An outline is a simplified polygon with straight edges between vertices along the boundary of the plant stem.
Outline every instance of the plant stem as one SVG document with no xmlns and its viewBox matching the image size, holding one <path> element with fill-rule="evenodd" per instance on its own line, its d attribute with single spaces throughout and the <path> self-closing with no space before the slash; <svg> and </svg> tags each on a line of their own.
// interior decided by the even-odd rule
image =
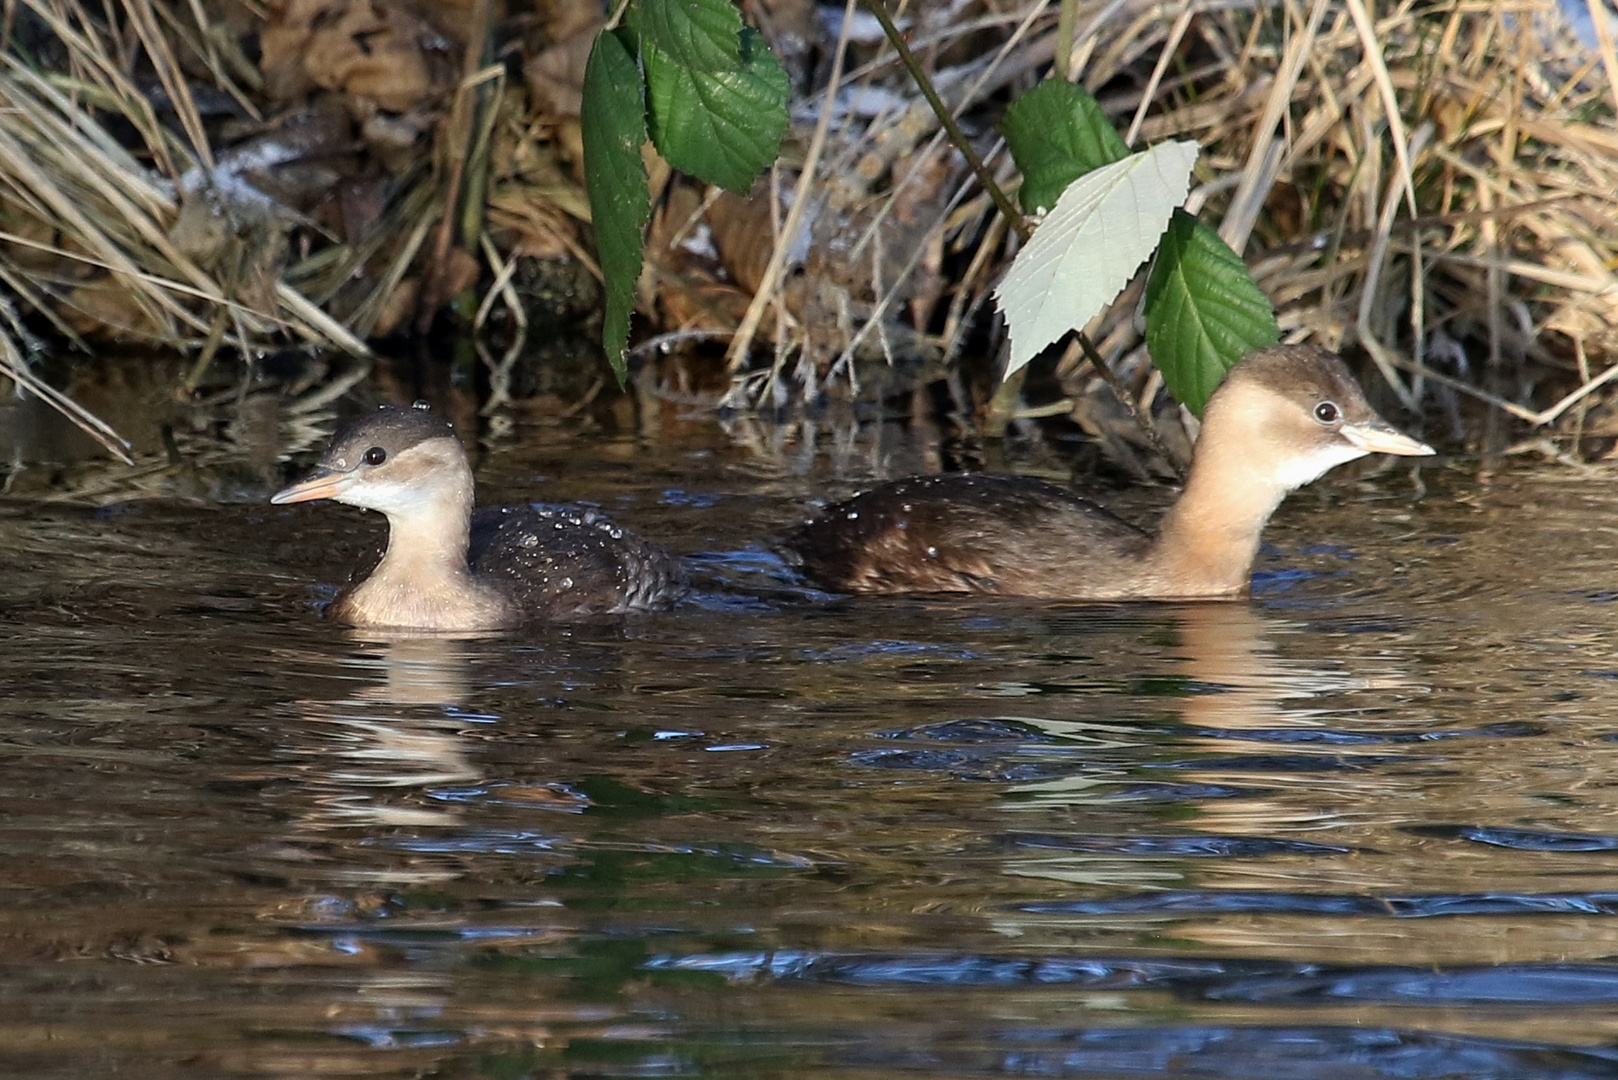
<svg viewBox="0 0 1618 1080">
<path fill-rule="evenodd" d="M 1029 240 L 1032 230 L 1026 219 L 996 182 L 938 94 L 931 79 L 910 50 L 881 0 L 861 0 L 862 4 L 877 19 L 890 43 L 920 89 L 954 145 L 967 161 L 979 182 L 1023 243 Z M 1181 463 L 1162 441 L 1148 416 L 1143 416 L 1122 380 L 1109 367 L 1082 330 L 1075 329 L 1075 334 L 1088 360 L 1130 414 L 1145 439 L 1170 467 L 1183 475 Z M 1074 0 L 1063 0 L 1062 11 L 1064 16 L 1077 7 Z M 1070 24 L 1067 34 L 1067 54 L 1071 53 L 1073 29 Z M 1059 58 L 1064 55 L 1059 30 Z"/>
<path fill-rule="evenodd" d="M 1024 243 L 1033 233 L 1023 216 L 996 182 L 938 94 L 931 80 L 907 45 L 881 0 L 862 0 L 863 4 L 881 24 L 885 35 L 910 73 L 943 126 L 953 144 L 963 155 L 980 183 Z"/>
<path fill-rule="evenodd" d="M 1069 82 L 1073 81 L 1073 73 L 1071 68 L 1072 56 L 1077 18 L 1077 0 L 1060 0 L 1053 65 L 1056 77 Z"/>
<path fill-rule="evenodd" d="M 1171 452 L 1158 433 L 1149 415 L 1145 415 L 1138 409 L 1134 398 L 1117 374 L 1106 363 L 1087 336 L 1081 331 L 1076 331 L 1077 339 L 1083 352 L 1093 367 L 1127 411 L 1152 448 L 1183 481 L 1186 471 L 1177 454 Z"/>
</svg>

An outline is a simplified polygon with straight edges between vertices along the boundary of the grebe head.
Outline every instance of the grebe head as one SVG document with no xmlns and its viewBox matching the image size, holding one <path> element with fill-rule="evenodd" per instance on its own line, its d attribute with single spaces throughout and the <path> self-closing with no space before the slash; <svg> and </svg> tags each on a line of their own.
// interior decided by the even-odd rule
<svg viewBox="0 0 1618 1080">
<path fill-rule="evenodd" d="M 1369 405 L 1359 385 L 1336 354 L 1318 346 L 1290 344 L 1256 351 L 1233 368 L 1208 402 L 1197 456 L 1216 456 L 1230 444 L 1239 444 L 1248 481 L 1266 482 L 1287 492 L 1310 482 L 1336 466 L 1374 452 L 1414 457 L 1434 454 L 1433 448 L 1394 429 Z"/>
<path fill-rule="evenodd" d="M 446 498 L 471 506 L 471 475 L 464 451 L 451 425 L 433 413 L 424 401 L 408 407 L 382 406 L 376 412 L 344 423 L 310 475 L 272 496 L 271 503 L 284 504 L 325 499 L 384 512 L 391 518 L 409 517 L 442 504 Z"/>
</svg>

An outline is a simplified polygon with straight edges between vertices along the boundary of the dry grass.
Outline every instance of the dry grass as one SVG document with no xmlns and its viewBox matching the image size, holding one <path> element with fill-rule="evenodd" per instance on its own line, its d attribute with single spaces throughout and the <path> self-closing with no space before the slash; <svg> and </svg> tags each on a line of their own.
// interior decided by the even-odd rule
<svg viewBox="0 0 1618 1080">
<path fill-rule="evenodd" d="M 1587 48 L 1572 36 L 1554 0 L 1435 4 L 1081 1 L 1068 5 L 1074 32 L 1071 66 L 1136 145 L 1189 136 L 1205 147 L 1193 200 L 1252 265 L 1290 336 L 1365 349 L 1402 400 L 1417 406 L 1434 383 L 1459 387 L 1538 427 L 1584 409 L 1617 376 L 1618 244 L 1611 204 L 1618 190 L 1618 58 L 1608 37 Z M 366 338 L 440 303 L 482 265 L 486 297 L 476 321 L 503 307 L 520 331 L 525 317 L 510 280 L 521 257 L 588 260 L 568 119 L 462 51 L 426 107 L 390 106 L 407 118 L 426 115 L 416 163 L 395 167 L 386 201 L 361 236 L 341 238 L 293 213 L 250 220 L 207 201 L 210 183 L 239 167 L 240 145 L 224 145 L 198 100 L 203 90 L 268 123 L 280 72 L 260 71 L 194 0 L 7 0 L 7 26 L 26 16 L 47 31 L 49 50 L 14 40 L 0 55 L 0 282 L 26 317 L 70 342 L 114 338 L 195 351 L 199 371 L 215 353 L 301 339 L 364 354 Z M 985 347 L 985 301 L 1016 241 L 965 172 L 889 50 L 849 20 L 849 41 L 824 32 L 804 0 L 758 0 L 767 28 L 793 25 L 825 69 L 847 50 L 839 92 L 801 102 L 783 166 L 752 201 L 713 198 L 663 171 L 643 309 L 670 341 L 735 340 L 732 405 L 883 378 L 887 362 L 952 379 L 964 407 L 989 408 L 955 377 L 963 350 Z M 979 131 L 978 145 L 1004 183 L 1016 179 L 991 131 L 1003 103 L 1044 75 L 1058 47 L 1058 4 L 892 5 L 948 102 Z M 1127 294 L 1091 335 L 1144 402 L 1156 393 Z M 1058 369 L 1072 401 L 1107 396 L 1076 356 Z M 584 3 L 554 35 L 556 55 L 587 35 L 596 12 Z M 21 320 L 11 320 L 0 363 L 25 383 Z M 707 224 L 720 250 L 710 262 L 689 254 L 686 241 Z M 801 221 L 810 242 L 791 253 L 773 239 Z M 470 3 L 467 34 L 475 41 L 490 5 Z M 502 387 L 516 351 L 488 361 Z M 1003 416 L 1019 412 L 1013 393 L 997 401 Z M 1507 373 L 1491 393 L 1480 373 Z"/>
<path fill-rule="evenodd" d="M 1277 303 L 1285 330 L 1364 346 L 1405 401 L 1415 404 L 1429 356 L 1453 376 L 1473 366 L 1613 355 L 1618 280 L 1611 271 L 1618 249 L 1609 203 L 1618 186 L 1618 127 L 1613 124 L 1613 88 L 1599 64 L 1565 59 L 1588 55 L 1563 26 L 1554 4 L 1398 6 L 1374 19 L 1357 1 L 1341 7 L 1318 0 L 1310 9 L 1270 9 L 1262 19 L 1235 12 L 1193 23 L 1208 53 L 1232 57 L 1231 74 L 1200 94 L 1176 93 L 1142 129 L 1148 139 L 1191 134 L 1204 144 L 1211 174 L 1205 190 L 1224 212 L 1224 237 L 1256 263 L 1259 279 Z M 1558 414 L 1548 408 L 1523 418 L 1547 424 Z M 1228 195 L 1216 190 L 1231 177 L 1237 182 Z"/>
<path fill-rule="evenodd" d="M 1142 0 L 1080 0 L 1073 66 L 1138 147 L 1172 137 L 1193 137 L 1205 148 L 1193 201 L 1244 255 L 1276 304 L 1285 335 L 1365 349 L 1402 400 L 1416 407 L 1431 381 L 1459 387 L 1534 425 L 1548 425 L 1613 377 L 1618 309 L 1618 234 L 1611 217 L 1618 186 L 1618 135 L 1610 70 L 1573 36 L 1553 2 L 1424 6 L 1407 2 L 1376 11 L 1357 0 L 1347 4 L 1147 3 Z M 874 271 L 846 285 L 845 307 L 893 316 L 905 301 L 930 290 L 944 314 L 931 344 L 951 359 L 1009 252 L 984 199 L 951 202 L 969 182 L 956 175 L 918 203 L 931 220 L 916 253 L 958 249 L 964 273 L 950 281 L 883 280 Z M 1041 4 L 1011 12 L 998 22 L 930 26 L 927 7 L 914 8 L 913 37 L 936 59 L 932 75 L 955 107 L 980 117 L 995 94 L 1025 88 L 1056 50 L 1056 7 Z M 832 189 L 848 183 L 848 164 L 878 152 L 915 96 L 891 61 L 875 58 L 853 67 L 843 89 L 845 102 L 875 84 L 898 96 L 897 105 L 862 122 L 843 117 L 815 185 Z M 1145 395 L 1153 391 L 1128 293 L 1092 334 Z M 914 133 L 885 194 L 864 196 L 882 208 L 846 218 L 838 246 L 858 250 L 890 208 L 902 204 L 905 170 L 934 151 Z M 816 347 L 806 318 L 790 345 L 818 357 L 821 376 L 849 371 L 849 346 L 869 330 L 855 321 L 834 348 Z M 1502 397 L 1483 390 L 1479 372 L 1521 372 L 1522 394 Z M 1063 364 L 1074 395 L 1095 391 L 1076 359 Z M 1547 367 L 1569 372 L 1542 401 L 1533 392 Z"/>
</svg>

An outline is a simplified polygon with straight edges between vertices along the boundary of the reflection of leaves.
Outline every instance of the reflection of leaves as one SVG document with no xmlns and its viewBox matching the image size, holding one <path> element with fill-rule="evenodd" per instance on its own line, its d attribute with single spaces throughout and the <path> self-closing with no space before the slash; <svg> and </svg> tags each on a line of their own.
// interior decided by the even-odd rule
<svg viewBox="0 0 1618 1080">
<path fill-rule="evenodd" d="M 625 13 L 625 26 L 635 35 L 644 67 L 652 137 L 659 151 L 672 166 L 739 193 L 745 193 L 758 173 L 773 161 L 787 129 L 788 80 L 783 67 L 755 31 L 745 27 L 732 0 L 638 0 Z"/>
<path fill-rule="evenodd" d="M 565 980 L 567 986 L 558 994 L 573 1000 L 608 1001 L 621 996 L 626 985 L 633 983 L 652 983 L 664 986 L 711 990 L 725 984 L 725 978 L 717 972 L 646 969 L 650 954 L 643 938 L 613 938 L 579 939 L 575 952 L 569 955 L 531 955 L 491 952 L 478 957 L 476 964 L 483 969 L 532 977 Z"/>
<path fill-rule="evenodd" d="M 584 82 L 581 121 L 586 180 L 606 293 L 602 344 L 620 383 L 628 376 L 624 357 L 642 257 L 643 230 L 651 214 L 648 182 L 640 151 L 647 134 L 639 68 L 618 33 L 604 31 L 597 39 L 588 60 Z"/>
<path fill-rule="evenodd" d="M 1194 681 L 1183 676 L 1143 676 L 1130 681 L 1128 691 L 1129 695 L 1178 698 L 1187 697 L 1198 691 Z"/>
<path fill-rule="evenodd" d="M 586 778 L 571 786 L 590 800 L 586 813 L 593 817 L 603 817 L 637 819 L 713 809 L 722 805 L 719 801 L 678 795 L 666 795 L 633 787 L 613 777 L 597 775 Z"/>
<path fill-rule="evenodd" d="M 598 938 L 578 941 L 574 954 L 563 956 L 539 956 L 490 953 L 479 958 L 478 966 L 508 972 L 567 980 L 566 996 L 573 999 L 608 1000 L 620 995 L 626 983 L 644 978 L 640 969 L 650 956 L 643 941 L 637 938 Z"/>
<path fill-rule="evenodd" d="M 532 1047 L 518 1052 L 483 1056 L 471 1059 L 469 1075 L 500 1080 L 522 1080 L 543 1075 L 668 1075 L 670 1062 L 679 1062 L 681 1075 L 698 1075 L 718 1080 L 769 1075 L 780 1076 L 807 1075 L 825 1065 L 815 1049 L 790 1041 L 776 1043 L 737 1036 L 735 1032 L 722 1029 L 707 1039 L 674 1034 L 654 1041 L 638 1034 L 620 1038 L 568 1036 L 557 1045 Z M 712 994 L 720 987 L 703 983 L 702 992 Z"/>
<path fill-rule="evenodd" d="M 1069 184 L 1081 175 L 1129 156 L 1130 151 L 1094 98 L 1081 87 L 1060 79 L 1048 79 L 1017 99 L 1007 110 L 1000 126 L 1024 180 L 1018 194 L 1025 213 L 1052 207 Z"/>
<path fill-rule="evenodd" d="M 1146 340 L 1154 361 L 1174 397 L 1200 417 L 1204 405 L 1229 368 L 1252 350 L 1276 344 L 1280 335 L 1271 302 L 1254 281 L 1243 260 L 1208 226 L 1178 209 L 1163 239 L 1146 289 Z"/>
<path fill-rule="evenodd" d="M 740 877 L 776 877 L 801 871 L 803 867 L 782 863 L 773 852 L 750 845 L 720 845 L 703 849 L 676 852 L 614 849 L 586 851 L 579 860 L 547 877 L 547 886 L 570 889 L 564 904 L 574 910 L 658 910 L 667 905 L 668 897 L 651 886 L 734 879 Z"/>
<path fill-rule="evenodd" d="M 1176 208 L 1185 197 L 1199 146 L 1192 141 L 1166 142 L 1085 174 L 1069 186 L 1021 253 L 995 293 L 1010 330 L 1011 346 L 1006 375 L 1026 365 L 1040 350 L 1088 322 L 1114 299 L 1156 247 Z"/>
</svg>

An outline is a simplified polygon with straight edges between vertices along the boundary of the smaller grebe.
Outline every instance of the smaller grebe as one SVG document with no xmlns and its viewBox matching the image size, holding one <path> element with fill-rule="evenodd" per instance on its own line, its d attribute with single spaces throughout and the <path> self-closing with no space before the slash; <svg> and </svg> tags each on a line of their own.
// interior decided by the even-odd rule
<svg viewBox="0 0 1618 1080">
<path fill-rule="evenodd" d="M 1280 346 L 1257 351 L 1232 368 L 1208 402 L 1187 483 L 1154 537 L 1058 486 L 1029 478 L 965 474 L 914 477 L 885 484 L 829 507 L 785 538 L 784 546 L 810 578 L 834 590 L 859 593 L 972 592 L 1081 600 L 1204 598 L 1232 598 L 1245 595 L 1262 528 L 1285 495 L 1337 465 L 1374 452 L 1411 456 L 1432 455 L 1433 449 L 1394 430 L 1370 407 L 1354 379 L 1334 352 L 1314 346 Z"/>
<path fill-rule="evenodd" d="M 419 401 L 414 407 L 386 407 L 342 426 L 310 476 L 271 497 L 275 505 L 325 499 L 383 512 L 389 527 L 386 549 L 368 576 L 345 589 L 329 607 L 327 617 L 356 626 L 464 631 L 503 628 L 527 622 L 666 607 L 685 592 L 685 577 L 678 560 L 592 510 L 569 506 L 498 507 L 473 511 L 473 477 L 463 448 L 450 425 Z"/>
</svg>

